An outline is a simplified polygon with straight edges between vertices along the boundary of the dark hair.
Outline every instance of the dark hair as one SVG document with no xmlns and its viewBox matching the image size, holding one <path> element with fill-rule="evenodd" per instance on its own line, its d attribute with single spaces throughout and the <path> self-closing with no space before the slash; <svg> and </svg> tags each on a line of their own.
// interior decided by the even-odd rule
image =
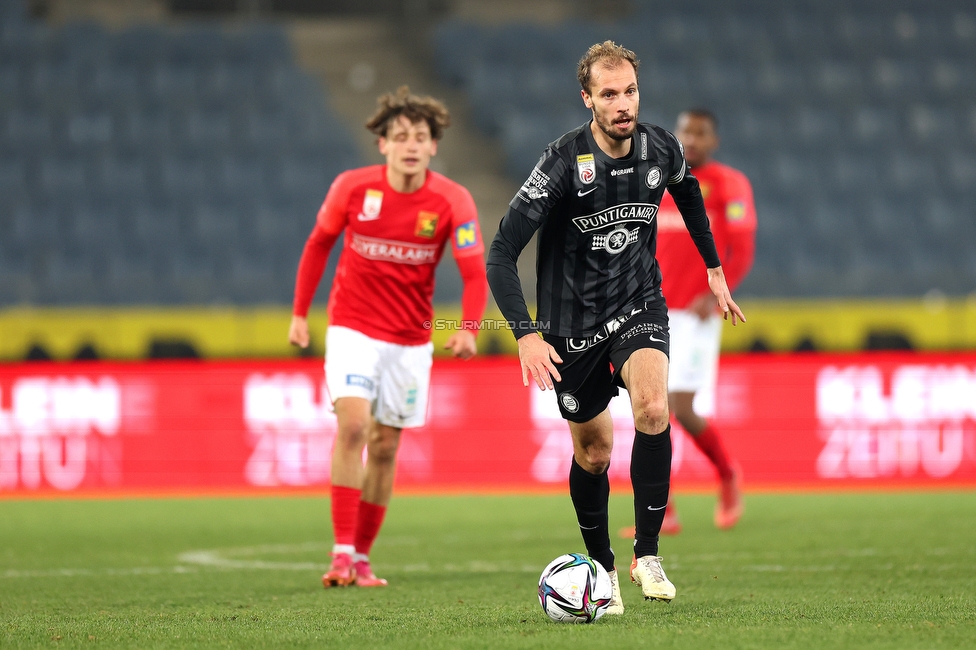
<svg viewBox="0 0 976 650">
<path fill-rule="evenodd" d="M 442 102 L 429 96 L 422 97 L 410 94 L 409 87 L 405 85 L 398 88 L 396 93 L 387 93 L 377 98 L 377 110 L 365 123 L 366 128 L 379 137 L 386 137 L 391 122 L 403 115 L 412 123 L 417 123 L 423 120 L 427 122 L 430 129 L 432 139 L 439 140 L 443 135 L 444 129 L 450 125 L 450 116 L 448 110 Z"/>
<path fill-rule="evenodd" d="M 692 107 L 694 108 L 687 109 L 679 113 L 679 119 L 683 116 L 695 117 L 705 119 L 711 122 L 713 128 L 717 133 L 718 129 L 718 120 L 715 114 L 709 109 L 701 107 Z"/>
<path fill-rule="evenodd" d="M 578 66 L 578 79 L 583 90 L 590 94 L 591 69 L 594 64 L 599 63 L 608 68 L 612 68 L 624 61 L 630 62 L 637 77 L 639 62 L 634 52 L 609 40 L 602 43 L 591 45 L 580 60 Z"/>
</svg>

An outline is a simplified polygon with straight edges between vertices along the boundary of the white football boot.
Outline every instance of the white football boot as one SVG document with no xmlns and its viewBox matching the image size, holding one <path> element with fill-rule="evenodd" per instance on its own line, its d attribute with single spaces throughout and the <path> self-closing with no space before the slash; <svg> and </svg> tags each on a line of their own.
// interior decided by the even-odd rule
<svg viewBox="0 0 976 650">
<path fill-rule="evenodd" d="M 618 576 L 618 572 L 615 570 L 608 573 L 612 586 L 612 599 L 605 613 L 607 615 L 620 615 L 624 613 L 624 607 L 620 590 Z"/>
<path fill-rule="evenodd" d="M 631 577 L 633 582 L 640 586 L 645 599 L 671 601 L 676 595 L 676 588 L 668 579 L 661 565 L 661 556 L 648 555 L 643 557 L 634 559 L 631 568 Z"/>
</svg>

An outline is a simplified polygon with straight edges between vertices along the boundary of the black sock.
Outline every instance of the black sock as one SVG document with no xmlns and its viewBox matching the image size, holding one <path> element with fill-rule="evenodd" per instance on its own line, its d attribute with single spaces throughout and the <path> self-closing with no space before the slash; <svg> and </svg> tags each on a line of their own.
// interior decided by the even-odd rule
<svg viewBox="0 0 976 650">
<path fill-rule="evenodd" d="M 636 534 L 634 548 L 636 557 L 658 554 L 659 535 L 664 516 L 669 494 L 672 449 L 670 431 L 670 424 L 661 434 L 649 435 L 636 430 L 631 459 L 631 478 L 634 494 Z"/>
<path fill-rule="evenodd" d="M 588 555 L 598 562 L 609 572 L 614 570 L 614 555 L 610 542 L 608 516 L 608 502 L 610 490 L 608 475 L 606 471 L 598 475 L 587 472 L 573 458 L 569 479 L 570 493 L 576 513 L 580 529 Z"/>
</svg>

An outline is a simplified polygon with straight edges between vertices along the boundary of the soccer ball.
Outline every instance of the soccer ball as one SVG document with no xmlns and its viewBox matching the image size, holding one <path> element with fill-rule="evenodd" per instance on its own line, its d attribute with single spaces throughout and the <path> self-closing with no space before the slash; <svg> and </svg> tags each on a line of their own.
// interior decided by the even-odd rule
<svg viewBox="0 0 976 650">
<path fill-rule="evenodd" d="M 612 596 L 612 585 L 610 577 L 604 567 L 586 555 L 574 553 L 563 555 L 555 559 L 544 569 L 539 580 L 538 593 L 540 603 L 544 611 L 554 622 L 565 623 L 590 623 L 596 621 L 605 613 L 611 602 Z"/>
</svg>

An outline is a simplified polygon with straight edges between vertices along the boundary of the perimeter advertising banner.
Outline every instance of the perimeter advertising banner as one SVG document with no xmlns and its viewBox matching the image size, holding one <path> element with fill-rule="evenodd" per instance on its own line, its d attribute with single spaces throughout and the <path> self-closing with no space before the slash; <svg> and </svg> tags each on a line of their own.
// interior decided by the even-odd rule
<svg viewBox="0 0 976 650">
<path fill-rule="evenodd" d="M 211 491 L 324 486 L 329 481 L 331 449 L 336 429 L 318 360 L 269 362 L 181 362 L 0 365 L 0 495 L 170 490 Z M 736 355 L 724 357 L 713 402 L 714 420 L 743 469 L 746 487 L 976 486 L 976 353 L 944 355 Z M 403 431 L 396 484 L 402 488 L 502 490 L 565 486 L 572 449 L 566 424 L 559 418 L 553 393 L 522 387 L 517 359 L 493 358 L 465 362 L 435 361 L 427 427 Z M 715 481 L 713 471 L 685 434 L 675 431 L 673 472 L 676 488 L 706 486 Z M 629 458 L 634 429 L 626 394 L 610 404 L 616 431 L 610 478 L 621 487 L 629 483 Z"/>
</svg>

